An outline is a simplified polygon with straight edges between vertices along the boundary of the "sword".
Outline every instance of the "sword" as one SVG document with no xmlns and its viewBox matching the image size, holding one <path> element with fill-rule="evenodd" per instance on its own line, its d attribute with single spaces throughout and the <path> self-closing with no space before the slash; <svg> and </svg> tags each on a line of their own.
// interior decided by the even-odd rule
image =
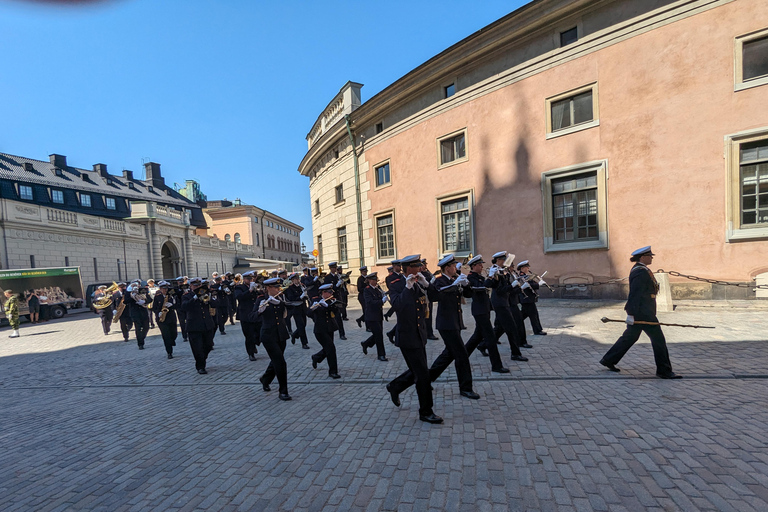
<svg viewBox="0 0 768 512">
<path fill-rule="evenodd" d="M 713 329 L 716 327 L 712 326 L 690 325 L 686 324 L 664 323 L 659 322 L 639 321 L 635 320 L 634 324 L 650 325 L 667 326 L 672 326 L 692 328 L 709 328 Z M 622 323 L 626 323 L 625 320 L 610 319 L 606 317 L 600 318 L 603 323 L 613 322 Z"/>
</svg>

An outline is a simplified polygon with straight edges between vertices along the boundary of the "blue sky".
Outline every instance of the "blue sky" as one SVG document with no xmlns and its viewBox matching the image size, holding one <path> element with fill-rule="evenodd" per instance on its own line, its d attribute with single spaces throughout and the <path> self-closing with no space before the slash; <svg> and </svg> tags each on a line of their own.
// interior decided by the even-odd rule
<svg viewBox="0 0 768 512">
<path fill-rule="evenodd" d="M 308 181 L 296 171 L 307 149 L 305 137 L 317 116 L 347 80 L 361 82 L 364 102 L 412 69 L 448 47 L 527 2 L 523 0 L 384 2 L 125 0 L 75 3 L 68 8 L 51 1 L 0 0 L 0 53 L 4 65 L 0 86 L 0 151 L 44 161 L 51 152 L 67 155 L 69 165 L 90 169 L 94 163 L 105 163 L 114 175 L 127 168 L 143 178 L 142 158 L 159 162 L 167 184 L 196 178 L 209 199 L 240 198 L 304 226 L 302 240 L 312 249 L 311 220 Z"/>
</svg>

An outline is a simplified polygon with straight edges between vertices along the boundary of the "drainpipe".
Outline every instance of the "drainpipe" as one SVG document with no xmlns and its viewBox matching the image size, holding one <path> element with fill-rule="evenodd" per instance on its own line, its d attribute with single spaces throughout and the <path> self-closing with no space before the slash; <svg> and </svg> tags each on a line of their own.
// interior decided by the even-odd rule
<svg viewBox="0 0 768 512">
<path fill-rule="evenodd" d="M 360 180 L 359 174 L 358 157 L 356 152 L 355 139 L 351 130 L 349 113 L 345 117 L 347 131 L 350 143 L 352 147 L 354 167 L 356 204 L 359 252 L 359 258 L 360 262 L 359 266 L 365 266 L 363 240 L 362 216 L 361 207 Z"/>
</svg>

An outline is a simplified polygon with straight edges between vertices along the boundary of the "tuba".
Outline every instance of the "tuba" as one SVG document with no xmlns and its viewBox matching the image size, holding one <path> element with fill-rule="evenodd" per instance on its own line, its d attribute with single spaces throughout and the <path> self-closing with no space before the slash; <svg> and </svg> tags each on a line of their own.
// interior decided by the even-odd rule
<svg viewBox="0 0 768 512">
<path fill-rule="evenodd" d="M 114 281 L 111 286 L 105 290 L 104 295 L 94 300 L 93 303 L 94 308 L 99 310 L 109 308 L 112 304 L 112 295 L 118 288 L 117 284 Z"/>
<path fill-rule="evenodd" d="M 138 307 L 138 300 L 143 300 L 144 304 L 139 306 L 149 309 L 152 305 L 151 301 L 149 298 L 148 290 L 146 287 L 142 287 L 137 291 L 131 292 L 131 296 Z"/>
</svg>

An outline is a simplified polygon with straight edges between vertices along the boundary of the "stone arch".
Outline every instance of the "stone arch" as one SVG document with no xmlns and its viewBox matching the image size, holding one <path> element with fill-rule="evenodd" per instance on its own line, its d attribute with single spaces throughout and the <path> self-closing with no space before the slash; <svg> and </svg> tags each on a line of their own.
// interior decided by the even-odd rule
<svg viewBox="0 0 768 512">
<path fill-rule="evenodd" d="M 181 259 L 179 255 L 179 250 L 175 243 L 168 239 L 161 247 L 161 253 L 162 275 L 163 279 L 172 279 L 180 275 L 181 275 Z"/>
</svg>

